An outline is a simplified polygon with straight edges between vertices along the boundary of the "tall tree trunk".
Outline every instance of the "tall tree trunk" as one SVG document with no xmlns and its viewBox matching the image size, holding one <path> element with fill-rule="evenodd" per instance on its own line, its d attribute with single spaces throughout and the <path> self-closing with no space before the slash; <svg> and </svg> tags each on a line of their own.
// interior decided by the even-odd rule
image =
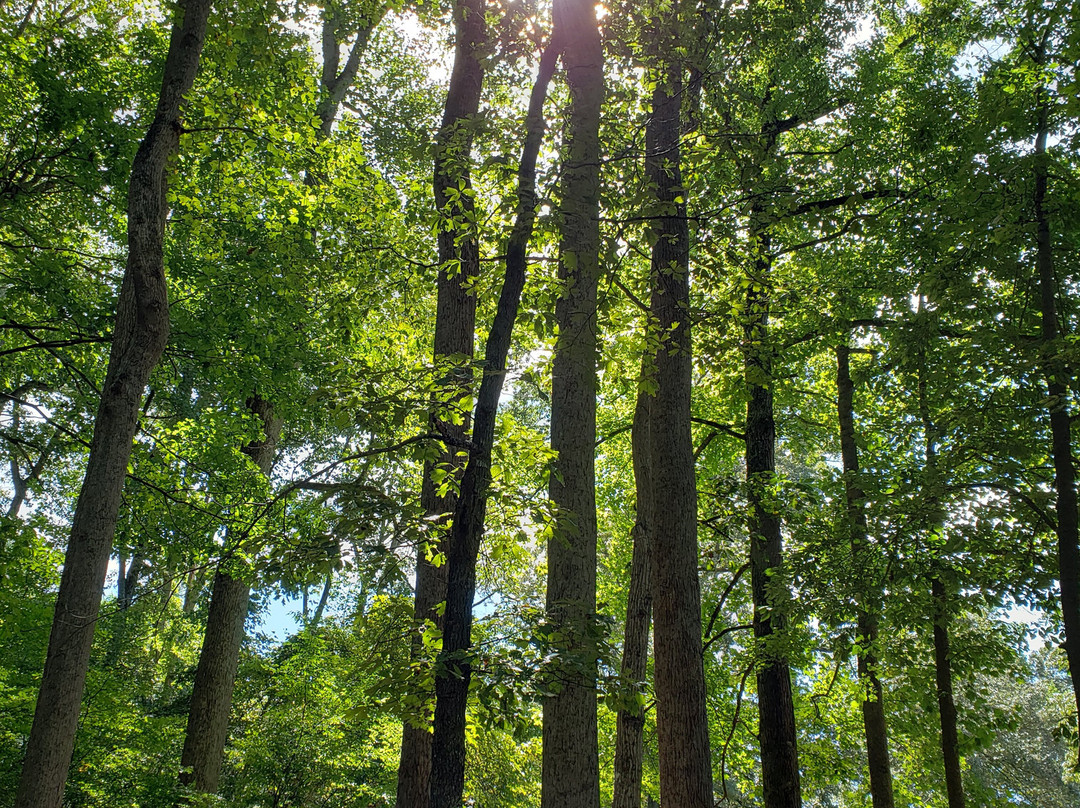
<svg viewBox="0 0 1080 808">
<path fill-rule="evenodd" d="M 1071 677 L 1075 701 L 1080 719 L 1080 542 L 1074 465 L 1072 456 L 1069 402 L 1070 371 L 1058 355 L 1060 330 L 1058 326 L 1056 280 L 1049 215 L 1046 210 L 1049 173 L 1046 150 L 1049 131 L 1049 104 L 1046 87 L 1040 87 L 1038 93 L 1038 127 L 1035 148 L 1035 183 L 1033 200 L 1036 228 L 1036 260 L 1041 318 L 1041 334 L 1045 355 L 1054 476 L 1056 525 L 1062 617 L 1065 638 L 1064 647 Z M 1044 58 L 1041 45 L 1036 54 L 1038 66 L 1042 66 Z"/>
<path fill-rule="evenodd" d="M 550 430 L 551 446 L 557 456 L 550 476 L 549 493 L 555 512 L 555 526 L 547 546 L 547 611 L 549 620 L 561 636 L 557 691 L 544 700 L 541 808 L 599 808 L 596 670 L 596 645 L 591 628 L 596 612 L 596 520 L 594 450 L 596 438 L 597 285 L 599 268 L 600 118 L 604 95 L 603 51 L 592 0 L 556 0 L 553 7 L 555 35 L 562 43 L 570 100 L 562 158 L 559 279 L 563 289 L 555 305 L 559 336 L 554 349 Z"/>
<path fill-rule="evenodd" d="M 653 226 L 651 308 L 660 340 L 655 356 L 657 390 L 650 421 L 654 511 L 666 516 L 653 522 L 653 551 L 654 664 L 661 803 L 689 808 L 710 808 L 713 804 L 710 751 L 703 660 L 697 526 L 697 491 L 691 425 L 692 349 L 689 316 L 689 239 L 680 164 L 681 104 L 682 92 L 681 65 L 674 64 L 660 73 L 652 98 L 652 114 L 646 129 L 646 174 L 655 191 L 658 210 Z M 669 54 L 677 51 L 671 41 Z"/>
<path fill-rule="evenodd" d="M 233 692 L 249 603 L 249 582 L 243 577 L 244 570 L 235 568 L 227 557 L 219 565 L 213 585 L 206 629 L 196 671 L 181 763 L 181 782 L 202 793 L 216 793 L 226 744 Z M 272 468 L 283 421 L 274 415 L 272 405 L 256 395 L 247 404 L 262 421 L 264 438 L 243 448 L 264 477 L 268 477 Z"/>
<path fill-rule="evenodd" d="M 941 732 L 941 745 L 948 803 L 948 808 L 965 808 L 958 740 L 957 713 L 953 693 L 949 631 L 949 608 L 948 597 L 939 563 L 936 559 L 931 572 L 931 603 L 935 668 L 936 692 Z M 941 501 L 941 482 L 936 453 L 938 433 L 931 414 L 927 390 L 926 354 L 922 350 L 918 356 L 917 396 L 920 419 L 923 427 L 925 460 L 923 496 L 929 516 L 927 526 L 931 532 L 939 532 L 943 527 L 945 516 Z M 924 300 L 920 294 L 918 311 L 921 316 L 924 309 Z"/>
<path fill-rule="evenodd" d="M 652 569 L 651 553 L 653 522 L 653 496 L 651 458 L 651 419 L 652 397 L 639 386 L 632 429 L 632 450 L 636 495 L 636 518 L 632 531 L 633 549 L 620 677 L 626 682 L 644 682 L 647 677 L 648 646 L 652 598 Z M 641 788 L 645 713 L 643 704 L 635 708 L 624 707 L 618 711 L 614 763 L 613 808 L 641 808 Z M 652 363 L 646 358 L 642 364 L 642 382 Z"/>
<path fill-rule="evenodd" d="M 864 690 L 862 712 L 867 751 L 872 808 L 893 808 L 894 800 L 882 685 L 878 676 L 878 662 L 876 651 L 878 640 L 878 615 L 880 592 L 875 581 L 871 580 L 872 570 L 869 560 L 867 521 L 864 505 L 865 495 L 859 482 L 859 465 L 853 407 L 854 385 L 850 371 L 850 351 L 845 333 L 843 344 L 837 346 L 837 406 L 848 522 L 853 563 L 857 581 L 862 585 L 871 587 L 874 595 L 859 594 L 857 612 L 858 645 L 857 660 L 859 678 Z"/>
<path fill-rule="evenodd" d="M 155 117 L 134 158 L 128 196 L 128 259 L 120 293 L 108 368 L 97 415 L 86 473 L 73 518 L 42 681 L 15 804 L 17 808 L 55 808 L 60 805 L 72 753 L 93 638 L 124 483 L 144 390 L 168 340 L 169 318 L 163 255 L 168 160 L 179 150 L 181 100 L 193 83 L 202 49 L 211 0 L 187 0 L 177 9 Z"/>
<path fill-rule="evenodd" d="M 524 146 L 519 167 L 515 222 L 507 244 L 504 280 L 494 318 L 485 347 L 484 367 L 474 413 L 472 442 L 449 534 L 445 542 L 448 573 L 442 649 L 436 671 L 436 704 L 433 727 L 430 808 L 460 808 L 464 789 L 466 712 L 471 671 L 469 659 L 477 558 L 483 533 L 488 491 L 491 481 L 491 460 L 498 403 L 504 380 L 511 337 L 526 276 L 528 248 L 533 229 L 537 202 L 535 188 L 536 161 L 545 129 L 543 105 L 559 54 L 554 40 L 544 52 L 530 98 Z"/>
<path fill-rule="evenodd" d="M 948 808 L 965 808 L 965 798 L 962 781 L 958 734 L 957 712 L 954 700 L 950 654 L 948 598 L 944 584 L 939 574 L 933 573 L 931 580 L 931 590 L 933 606 L 933 631 L 936 687 L 941 731 L 941 745 L 943 757 L 948 804 Z"/>
<path fill-rule="evenodd" d="M 473 137 L 473 120 L 478 113 L 484 74 L 479 52 L 486 41 L 485 0 L 459 0 L 455 7 L 456 49 L 442 122 L 436 139 L 433 184 L 435 204 L 440 220 L 438 236 L 439 269 L 434 344 L 434 365 L 448 363 L 451 356 L 473 357 L 476 301 L 471 285 L 479 273 L 479 247 L 472 214 L 475 206 L 471 194 L 455 194 L 453 203 L 449 191 L 470 188 L 470 166 Z M 404 722 L 397 785 L 397 808 L 427 808 L 431 793 L 432 735 L 427 727 Z M 436 608 L 446 599 L 447 563 L 435 563 L 443 553 L 442 536 L 446 524 L 434 523 L 428 539 L 417 548 L 414 617 L 419 627 L 429 622 L 439 628 L 443 622 Z M 461 441 L 467 436 L 468 423 L 454 424 L 452 419 L 439 417 L 444 407 L 461 409 L 472 393 L 472 370 L 468 367 L 452 368 L 440 385 L 444 404 L 432 406 L 432 426 Z M 453 492 L 440 497 L 432 474 L 438 464 L 460 471 L 461 463 L 454 448 L 425 465 L 421 491 L 421 505 L 427 515 L 452 514 L 457 501 Z M 414 664 L 422 665 L 423 645 L 419 631 L 414 636 L 411 653 Z"/>
<path fill-rule="evenodd" d="M 748 394 L 746 434 L 746 458 L 750 517 L 748 526 L 754 611 L 754 633 L 761 647 L 761 660 L 756 671 L 764 808 L 797 808 L 802 805 L 791 676 L 787 660 L 773 645 L 773 636 L 784 631 L 787 593 L 782 591 L 778 575 L 783 563 L 781 524 L 771 489 L 775 480 L 775 426 L 773 408 L 771 348 L 768 337 L 770 295 L 771 241 L 766 225 L 761 224 L 766 212 L 758 208 L 752 211 L 750 227 L 754 271 L 747 292 L 745 339 L 745 365 Z"/>
</svg>

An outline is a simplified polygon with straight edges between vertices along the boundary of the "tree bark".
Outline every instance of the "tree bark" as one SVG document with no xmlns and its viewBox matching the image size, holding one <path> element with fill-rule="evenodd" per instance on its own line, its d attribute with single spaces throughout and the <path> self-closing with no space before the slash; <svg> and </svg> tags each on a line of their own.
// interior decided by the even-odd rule
<svg viewBox="0 0 1080 808">
<path fill-rule="evenodd" d="M 660 211 L 653 225 L 651 310 L 660 336 L 655 361 L 657 391 L 650 422 L 654 512 L 666 514 L 653 523 L 654 670 L 661 803 L 686 808 L 713 808 L 710 749 L 703 661 L 697 526 L 697 492 L 691 425 L 692 349 L 689 316 L 689 239 L 680 162 L 681 65 L 672 65 L 660 75 L 652 99 L 652 115 L 646 128 L 646 171 Z"/>
<path fill-rule="evenodd" d="M 641 388 L 638 392 L 632 430 L 632 450 L 636 495 L 636 519 L 632 530 L 633 548 L 620 678 L 625 682 L 645 682 L 647 678 L 648 646 L 652 603 L 652 568 L 651 551 L 653 524 L 653 496 L 651 458 L 651 410 L 653 398 Z M 617 720 L 612 808 L 641 808 L 641 788 L 645 713 L 643 704 L 635 708 L 625 707 L 618 711 Z M 647 359 L 642 362 L 642 383 L 651 363 Z"/>
<path fill-rule="evenodd" d="M 469 656 L 477 558 L 483 533 L 488 491 L 491 481 L 491 460 L 498 404 L 504 382 L 511 337 L 526 276 L 528 247 L 534 225 L 537 201 L 535 187 L 536 163 L 545 127 L 543 105 L 558 56 L 555 40 L 545 49 L 530 99 L 525 138 L 518 174 L 518 201 L 513 229 L 507 243 L 504 281 L 485 347 L 484 367 L 473 418 L 472 446 L 462 478 L 459 495 L 446 545 L 447 586 L 442 649 L 436 669 L 436 703 L 432 739 L 431 808 L 460 808 L 464 789 L 466 712 L 471 671 Z"/>
<path fill-rule="evenodd" d="M 837 346 L 837 405 L 848 524 L 853 565 L 857 581 L 874 589 L 871 598 L 859 593 L 857 611 L 858 646 L 857 657 L 858 675 L 863 687 L 862 713 L 867 752 L 872 808 L 893 808 L 894 800 L 882 685 L 877 673 L 878 611 L 881 594 L 872 576 L 868 555 L 869 551 L 866 513 L 864 507 L 865 495 L 859 483 L 859 465 L 854 418 L 854 385 L 850 371 L 850 350 L 845 333 L 844 342 Z"/>
<path fill-rule="evenodd" d="M 1080 721 L 1080 535 L 1074 465 L 1072 455 L 1069 405 L 1070 371 L 1057 355 L 1060 332 L 1057 313 L 1056 277 L 1050 221 L 1046 208 L 1049 174 L 1046 150 L 1049 131 L 1049 104 L 1044 86 L 1038 90 L 1038 124 L 1034 157 L 1035 184 L 1033 202 L 1036 227 L 1036 260 L 1042 340 L 1044 346 L 1054 474 L 1056 525 L 1062 617 L 1065 639 L 1064 646 Z M 1039 67 L 1045 61 L 1040 45 L 1035 56 Z"/>
<path fill-rule="evenodd" d="M 219 564 L 213 584 L 205 634 L 195 677 L 182 757 L 180 781 L 201 793 L 216 793 L 226 744 L 233 692 L 248 609 L 250 590 L 243 569 L 237 569 L 226 556 Z M 243 448 L 264 478 L 270 475 L 283 422 L 274 414 L 272 405 L 257 395 L 248 401 L 248 408 L 263 421 L 263 438 Z"/>
<path fill-rule="evenodd" d="M 941 740 L 948 804 L 948 808 L 965 808 L 965 797 L 962 782 L 956 706 L 954 702 L 948 627 L 949 619 L 947 592 L 939 574 L 933 574 L 931 581 L 931 590 L 933 605 L 933 631 L 936 687 L 941 731 Z"/>
<path fill-rule="evenodd" d="M 436 208 L 441 221 L 437 238 L 440 268 L 437 283 L 437 303 L 433 353 L 435 366 L 452 362 L 451 357 L 473 357 L 476 301 L 471 285 L 479 273 L 479 247 L 473 221 L 474 201 L 470 194 L 460 194 L 452 204 L 449 190 L 471 189 L 470 164 L 473 139 L 473 120 L 478 113 L 484 75 L 479 53 L 486 40 L 485 0 L 458 0 L 454 16 L 457 40 L 454 61 L 440 130 L 436 136 L 433 187 Z M 398 772 L 396 808 L 427 808 L 431 794 L 432 734 L 427 727 L 404 722 Z M 419 627 L 429 623 L 441 628 L 443 620 L 435 608 L 446 599 L 447 565 L 442 558 L 444 523 L 434 523 L 428 538 L 417 550 L 414 617 Z M 442 408 L 463 408 L 473 389 L 471 367 L 453 366 L 439 384 L 445 404 L 432 406 L 432 428 L 460 441 L 467 437 L 468 419 L 456 425 L 453 418 L 440 418 Z M 439 496 L 432 472 L 440 464 L 460 474 L 461 463 L 455 449 L 443 452 L 437 462 L 425 463 L 420 502 L 427 516 L 453 513 L 457 501 L 454 492 Z M 413 664 L 422 665 L 423 645 L 419 630 L 413 637 L 411 653 Z"/>
<path fill-rule="evenodd" d="M 948 808 L 965 808 L 958 740 L 957 713 L 953 693 L 950 646 L 948 629 L 949 619 L 948 597 L 939 567 L 941 563 L 935 560 L 931 575 L 931 617 L 933 628 L 936 694 L 941 732 L 941 745 L 948 803 Z M 925 463 L 923 488 L 929 516 L 927 526 L 931 532 L 939 532 L 943 527 L 945 516 L 941 501 L 941 482 L 936 453 L 938 433 L 931 414 L 927 390 L 926 351 L 919 351 L 917 372 L 917 392 L 919 415 L 923 427 Z M 918 313 L 923 313 L 923 299 L 920 295 Z"/>
<path fill-rule="evenodd" d="M 766 212 L 756 207 L 751 213 L 750 229 L 754 269 L 747 292 L 745 336 L 745 367 L 748 392 L 746 438 L 750 555 L 754 611 L 753 624 L 761 657 L 756 671 L 764 808 L 797 808 L 802 805 L 792 687 L 788 662 L 770 646 L 772 638 L 785 629 L 786 596 L 777 577 L 784 563 L 781 526 L 771 488 L 775 480 L 775 430 L 772 387 L 772 363 L 768 335 L 771 240 L 766 226 L 760 223 Z"/>
<path fill-rule="evenodd" d="M 551 447 L 557 456 L 550 474 L 549 493 L 556 521 L 547 548 L 547 618 L 560 637 L 558 670 L 553 672 L 552 694 L 544 699 L 541 808 L 599 808 L 599 776 L 597 722 L 595 613 L 596 609 L 596 518 L 594 452 L 596 433 L 597 286 L 599 269 L 600 117 L 604 94 L 603 52 L 593 3 L 588 0 L 556 0 L 553 9 L 555 35 L 561 41 L 570 99 L 562 161 L 559 277 L 561 288 L 555 311 L 559 334 L 554 350 L 550 433 Z"/>
<path fill-rule="evenodd" d="M 168 161 L 179 148 L 181 99 L 192 85 L 202 51 L 210 0 L 187 0 L 177 9 L 155 117 L 134 158 L 128 196 L 128 259 L 120 293 L 109 362 L 96 419 L 87 468 L 73 518 L 44 671 L 15 805 L 19 808 L 56 808 L 61 802 L 72 753 L 89 659 L 132 443 L 137 428 L 143 392 L 167 342 L 170 327 L 163 256 Z"/>
</svg>

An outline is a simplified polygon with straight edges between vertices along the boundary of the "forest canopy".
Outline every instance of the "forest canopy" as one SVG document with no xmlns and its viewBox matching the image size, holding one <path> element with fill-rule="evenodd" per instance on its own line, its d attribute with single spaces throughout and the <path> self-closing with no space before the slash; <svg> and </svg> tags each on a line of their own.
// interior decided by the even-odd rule
<svg viewBox="0 0 1080 808">
<path fill-rule="evenodd" d="M 0 804 L 28 808 L 318 808 L 622 808 L 986 806 L 1080 805 L 1080 543 L 1073 438 L 1080 384 L 1080 9 L 1067 0 L 648 0 L 634 4 L 575 0 L 0 0 L 0 615 Z"/>
</svg>

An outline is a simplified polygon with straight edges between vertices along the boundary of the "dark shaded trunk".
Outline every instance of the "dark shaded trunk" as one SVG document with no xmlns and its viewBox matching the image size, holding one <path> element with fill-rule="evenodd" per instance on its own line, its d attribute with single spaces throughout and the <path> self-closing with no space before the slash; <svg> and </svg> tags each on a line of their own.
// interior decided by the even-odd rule
<svg viewBox="0 0 1080 808">
<path fill-rule="evenodd" d="M 216 793 L 227 739 L 233 692 L 249 603 L 249 586 L 243 566 L 226 557 L 219 564 L 214 580 L 205 633 L 194 681 L 181 764 L 181 782 L 202 793 Z M 262 420 L 264 438 L 243 448 L 263 476 L 269 476 L 283 422 L 274 415 L 272 405 L 256 395 L 248 401 L 248 407 Z"/>
<path fill-rule="evenodd" d="M 486 343 L 483 372 L 474 413 L 472 443 L 446 545 L 448 578 L 443 633 L 443 648 L 437 665 L 435 682 L 436 702 L 432 737 L 431 808 L 461 808 L 464 787 L 466 711 L 471 670 L 469 658 L 477 557 L 483 533 L 488 491 L 491 481 L 491 460 L 498 403 L 503 385 L 511 337 L 526 276 L 528 247 L 533 229 L 537 201 L 535 189 L 536 162 L 545 127 L 543 104 L 558 55 L 554 41 L 544 52 L 530 98 L 525 140 L 518 172 L 517 207 L 514 226 L 507 244 L 505 274 L 496 312 Z"/>
<path fill-rule="evenodd" d="M 179 148 L 181 100 L 193 83 L 202 49 L 210 0 L 187 0 L 177 9 L 155 117 L 134 158 L 128 196 L 128 259 L 120 293 L 109 362 L 95 424 L 86 473 L 74 513 L 41 686 L 15 805 L 19 808 L 55 808 L 60 805 L 72 753 L 93 638 L 133 439 L 138 425 L 143 392 L 167 342 L 169 330 L 168 301 L 163 259 L 163 240 L 167 209 L 167 163 Z"/>
<path fill-rule="evenodd" d="M 554 35 L 562 45 L 570 98 L 561 160 L 559 275 L 561 290 L 555 309 L 559 333 L 553 355 L 550 439 L 556 457 L 548 481 L 555 522 L 547 547 L 547 617 L 559 637 L 557 670 L 550 671 L 553 694 L 544 699 L 541 808 L 598 808 L 599 804 L 595 623 L 596 597 L 596 522 L 594 449 L 596 438 L 597 285 L 599 269 L 600 117 L 604 94 L 603 53 L 593 1 L 587 0 L 556 0 L 553 6 Z"/>
<path fill-rule="evenodd" d="M 454 62 L 440 130 L 436 138 L 433 182 L 434 200 L 441 222 L 438 234 L 439 269 L 433 354 L 436 367 L 451 362 L 450 357 L 473 357 L 476 299 L 470 286 L 479 273 L 479 249 L 473 219 L 474 201 L 470 194 L 455 195 L 453 204 L 449 191 L 470 187 L 470 166 L 473 136 L 473 120 L 478 113 L 484 74 L 479 52 L 486 40 L 485 0 L 462 0 L 456 4 L 454 17 L 457 39 Z M 427 808 L 431 793 L 432 734 L 427 727 L 404 722 L 398 772 L 396 808 Z M 435 608 L 446 599 L 448 566 L 442 562 L 444 521 L 432 523 L 428 539 L 417 548 L 414 618 L 419 626 L 430 623 L 441 629 L 442 619 Z M 454 424 L 443 409 L 462 409 L 472 392 L 472 368 L 451 367 L 440 383 L 442 404 L 434 403 L 431 416 L 433 433 L 441 430 L 449 437 L 464 441 L 469 423 Z M 427 515 L 453 513 L 457 502 L 453 492 L 440 497 L 432 474 L 438 464 L 458 475 L 461 465 L 454 448 L 425 465 L 420 502 Z M 414 664 L 423 665 L 423 639 L 418 631 L 414 636 L 411 653 Z"/>
<path fill-rule="evenodd" d="M 1056 525 L 1062 617 L 1065 638 L 1064 647 L 1071 677 L 1075 701 L 1080 718 L 1080 536 L 1078 532 L 1077 497 L 1071 443 L 1071 425 L 1068 407 L 1071 372 L 1058 355 L 1060 331 L 1058 324 L 1056 293 L 1057 286 L 1049 215 L 1046 210 L 1049 172 L 1046 150 L 1049 126 L 1049 107 L 1045 88 L 1040 88 L 1038 96 L 1038 129 L 1035 147 L 1035 182 L 1033 203 L 1036 227 L 1036 255 L 1042 339 L 1044 345 L 1054 474 Z M 1041 48 L 1037 52 L 1037 64 L 1041 65 L 1044 59 Z"/>
<path fill-rule="evenodd" d="M 962 780 L 958 738 L 957 713 L 953 693 L 949 633 L 949 607 L 947 591 L 942 578 L 939 561 L 935 558 L 931 575 L 931 617 L 933 629 L 936 692 L 941 732 L 941 744 L 948 802 L 948 808 L 964 808 L 965 802 Z M 944 524 L 945 514 L 941 499 L 942 482 L 936 455 L 938 434 L 929 406 L 926 361 L 926 353 L 924 349 L 918 354 L 917 383 L 918 410 L 923 429 L 925 461 L 923 488 L 923 498 L 926 505 L 926 527 L 932 533 L 940 532 Z M 918 313 L 924 312 L 924 298 L 920 295 Z"/>
<path fill-rule="evenodd" d="M 691 430 L 692 351 L 689 316 L 689 240 L 680 163 L 681 67 L 673 66 L 661 73 L 652 97 L 652 114 L 646 129 L 646 174 L 654 188 L 658 216 L 653 225 L 651 308 L 660 340 L 655 356 L 656 391 L 650 422 L 654 512 L 666 516 L 653 522 L 654 677 L 659 758 L 660 799 L 663 804 L 694 808 L 710 808 L 713 804 L 710 753 L 703 660 L 697 526 L 697 490 Z"/>
<path fill-rule="evenodd" d="M 236 571 L 226 572 L 223 567 L 229 562 L 224 559 L 214 578 L 206 628 L 195 677 L 182 757 L 180 781 L 199 792 L 216 794 L 226 744 L 233 692 L 249 602 L 249 584 Z"/>
<path fill-rule="evenodd" d="M 768 337 L 771 237 L 760 221 L 765 212 L 756 208 L 751 214 L 751 243 L 754 250 L 753 271 L 747 293 L 745 336 L 745 368 L 748 393 L 746 433 L 746 459 L 750 516 L 748 526 L 754 611 L 754 634 L 761 647 L 757 673 L 759 725 L 764 804 L 765 808 L 796 808 L 802 805 L 793 699 L 789 665 L 773 638 L 785 629 L 788 593 L 782 581 L 783 552 L 781 526 L 772 489 L 775 479 L 775 427 L 773 407 L 771 346 Z"/>
<path fill-rule="evenodd" d="M 632 532 L 633 548 L 620 676 L 627 686 L 632 682 L 644 684 L 647 678 L 648 646 L 652 599 L 651 540 L 653 520 L 653 496 L 651 458 L 651 419 L 652 396 L 639 389 L 632 428 L 632 452 L 636 494 L 636 517 Z M 614 763 L 613 808 L 640 808 L 645 711 L 643 703 L 635 707 L 627 706 L 618 711 Z M 647 358 L 642 364 L 643 381 L 651 363 Z"/>
<path fill-rule="evenodd" d="M 933 631 L 936 687 L 941 731 L 941 743 L 949 808 L 965 808 L 965 799 L 962 781 L 959 748 L 957 713 L 953 693 L 949 633 L 949 612 L 947 592 L 941 578 L 935 574 L 930 581 L 933 606 Z"/>
<path fill-rule="evenodd" d="M 858 594 L 857 621 L 857 656 L 858 676 L 863 688 L 862 715 L 867 751 L 870 791 L 873 808 L 893 808 L 894 800 L 882 685 L 878 676 L 878 660 L 876 654 L 878 638 L 878 612 L 881 594 L 871 567 L 866 515 L 864 507 L 865 495 L 859 482 L 859 465 L 853 407 L 854 385 L 850 371 L 850 350 L 846 342 L 837 347 L 837 405 L 846 502 L 853 565 L 857 582 L 872 589 L 873 595 Z"/>
</svg>

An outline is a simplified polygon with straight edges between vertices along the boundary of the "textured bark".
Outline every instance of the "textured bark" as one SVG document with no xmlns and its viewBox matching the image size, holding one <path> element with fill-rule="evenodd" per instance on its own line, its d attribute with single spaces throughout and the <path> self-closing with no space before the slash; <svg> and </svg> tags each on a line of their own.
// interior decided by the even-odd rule
<svg viewBox="0 0 1080 808">
<path fill-rule="evenodd" d="M 547 610 L 550 623 L 561 636 L 558 671 L 552 671 L 554 693 L 544 700 L 541 808 L 599 808 L 599 777 L 597 721 L 595 614 L 596 606 L 596 520 L 594 450 L 596 436 L 597 283 L 598 279 L 600 168 L 599 122 L 604 93 L 603 54 L 593 1 L 587 0 L 556 0 L 553 6 L 555 36 L 561 38 L 570 99 L 562 157 L 559 278 L 562 287 L 555 311 L 559 332 L 553 359 L 550 440 L 557 457 L 550 475 L 549 496 L 555 511 L 555 524 L 547 548 Z"/>
<path fill-rule="evenodd" d="M 507 244 L 504 281 L 485 347 L 484 369 L 473 419 L 472 446 L 464 473 L 449 535 L 445 541 L 448 576 L 442 648 L 435 681 L 436 701 L 432 741 L 431 808 L 461 808 L 464 787 L 466 711 L 471 670 L 469 660 L 476 564 L 483 533 L 488 491 L 491 481 L 491 460 L 498 403 L 502 391 L 512 331 L 526 277 L 528 245 L 532 234 L 537 202 L 535 187 L 536 162 L 545 128 L 543 105 L 558 54 L 554 41 L 543 54 L 530 99 L 525 138 L 519 170 L 515 222 Z"/>
<path fill-rule="evenodd" d="M 213 584 L 207 624 L 195 677 L 182 756 L 180 782 L 202 793 L 216 793 L 226 744 L 233 691 L 249 602 L 249 586 L 247 581 L 225 570 L 226 560 L 216 573 Z"/>
<path fill-rule="evenodd" d="M 864 690 L 862 713 L 867 752 L 872 808 L 893 808 L 894 800 L 882 685 L 877 674 L 878 605 L 881 594 L 871 575 L 867 556 L 869 552 L 866 515 L 864 507 L 865 495 L 859 483 L 859 465 L 854 418 L 854 385 L 850 372 L 850 350 L 846 342 L 837 347 L 837 404 L 848 523 L 853 563 L 857 578 L 862 584 L 873 589 L 872 598 L 860 593 L 857 617 L 858 641 L 857 665 L 859 678 Z"/>
<path fill-rule="evenodd" d="M 179 146 L 181 101 L 196 75 L 204 38 L 210 0 L 187 0 L 177 11 L 155 116 L 134 158 L 128 196 L 128 258 L 121 289 L 109 361 L 96 420 L 85 477 L 75 509 L 40 691 L 16 800 L 16 808 L 55 808 L 60 805 L 71 759 L 92 642 L 126 474 L 144 390 L 166 344 L 169 331 L 168 303 L 163 258 L 163 241 L 166 216 L 167 163 Z"/>
<path fill-rule="evenodd" d="M 249 602 L 249 585 L 235 565 L 226 558 L 220 563 L 214 579 L 206 628 L 195 677 L 181 763 L 181 782 L 199 792 L 216 793 L 226 744 L 233 691 Z M 282 427 L 282 420 L 274 415 L 272 404 L 257 396 L 248 401 L 248 408 L 263 421 L 263 438 L 248 445 L 243 449 L 263 476 L 268 477 L 273 466 L 276 447 Z"/>
<path fill-rule="evenodd" d="M 948 626 L 949 618 L 947 593 L 940 576 L 934 575 L 931 582 L 931 590 L 934 610 L 933 629 L 936 687 L 941 731 L 941 739 L 948 804 L 948 808 L 965 808 L 965 799 L 962 781 L 958 736 L 957 715 L 953 693 Z"/>
<path fill-rule="evenodd" d="M 689 239 L 680 168 L 681 69 L 674 65 L 658 82 L 652 98 L 652 115 L 646 128 L 646 171 L 660 211 L 653 225 L 651 308 L 661 340 L 655 357 L 657 391 L 650 421 L 654 513 L 666 516 L 653 522 L 654 671 L 661 803 L 686 808 L 710 808 L 713 804 L 710 753 L 703 660 L 697 526 L 697 493 L 691 425 L 692 349 L 689 318 Z"/>
<path fill-rule="evenodd" d="M 652 599 L 651 540 L 653 520 L 653 495 L 651 459 L 651 419 L 652 396 L 639 387 L 632 430 L 632 452 L 636 493 L 636 517 L 632 533 L 633 549 L 620 677 L 627 682 L 645 682 L 647 677 L 648 646 Z M 614 763 L 613 808 L 640 808 L 645 713 L 643 707 L 638 709 L 622 709 L 618 711 Z M 643 378 L 652 362 L 643 361 Z"/>
<path fill-rule="evenodd" d="M 479 273 L 479 250 L 476 235 L 470 224 L 464 232 L 458 228 L 473 217 L 473 198 L 462 194 L 457 204 L 450 204 L 449 188 L 471 187 L 469 170 L 473 137 L 471 121 L 478 113 L 484 73 L 478 54 L 486 39 L 485 0 L 463 0 L 456 5 L 454 18 L 457 36 L 454 62 L 440 130 L 436 138 L 433 185 L 436 209 L 448 218 L 438 233 L 439 272 L 437 283 L 437 304 L 434 339 L 434 359 L 436 366 L 449 362 L 451 356 L 473 357 L 476 299 L 469 286 Z M 427 808 L 431 793 L 432 735 L 427 727 L 404 722 L 397 785 L 397 808 Z M 420 626 L 427 620 L 441 628 L 442 619 L 435 608 L 446 599 L 448 565 L 432 563 L 434 558 L 442 553 L 442 525 L 437 524 L 417 552 L 414 617 Z M 425 464 L 420 501 L 427 515 L 453 513 L 457 502 L 454 493 L 439 496 L 432 474 L 438 462 L 459 471 L 460 463 L 455 450 L 444 452 L 437 462 Z M 460 408 L 472 391 L 472 374 L 470 368 L 452 368 L 440 385 L 450 408 Z M 469 423 L 457 425 L 442 417 L 437 406 L 432 408 L 432 431 L 442 430 L 448 437 L 464 440 Z M 415 634 L 411 652 L 414 663 L 420 664 L 423 648 L 420 633 Z"/>
<path fill-rule="evenodd" d="M 1048 404 L 1054 468 L 1055 510 L 1062 617 L 1065 639 L 1064 646 L 1071 676 L 1075 702 L 1080 716 L 1080 535 L 1078 531 L 1077 496 L 1071 442 L 1071 426 L 1068 403 L 1071 375 L 1065 363 L 1057 357 L 1059 333 L 1056 294 L 1056 279 L 1050 221 L 1046 208 L 1049 172 L 1046 153 L 1049 109 L 1045 88 L 1040 88 L 1038 108 L 1038 129 L 1035 147 L 1035 183 L 1033 200 L 1036 228 L 1036 259 L 1042 339 L 1045 349 Z M 1041 65 L 1044 59 L 1040 48 L 1037 53 L 1037 62 Z"/>
<path fill-rule="evenodd" d="M 765 212 L 756 208 L 751 214 L 751 242 L 755 249 L 754 272 L 747 293 L 745 336 L 745 361 L 748 392 L 746 435 L 750 554 L 754 613 L 753 623 L 755 636 L 762 647 L 756 675 L 757 683 L 764 808 L 797 808 L 802 805 L 792 689 L 788 662 L 769 648 L 769 638 L 785 629 L 785 593 L 781 591 L 776 575 L 782 569 L 783 557 L 781 525 L 772 500 L 771 490 L 775 475 L 775 440 L 770 347 L 768 342 L 770 251 L 769 233 L 759 221 Z"/>
</svg>

